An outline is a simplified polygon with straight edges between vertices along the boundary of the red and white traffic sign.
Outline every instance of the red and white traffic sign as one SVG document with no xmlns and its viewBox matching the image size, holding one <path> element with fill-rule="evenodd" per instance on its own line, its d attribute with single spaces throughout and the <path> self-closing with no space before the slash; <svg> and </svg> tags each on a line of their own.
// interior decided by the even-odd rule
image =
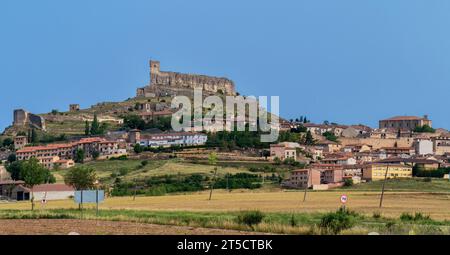
<svg viewBox="0 0 450 255">
<path fill-rule="evenodd" d="M 345 202 L 346 204 L 348 200 L 348 196 L 346 195 L 341 195 L 340 199 L 341 203 L 345 204 Z"/>
</svg>

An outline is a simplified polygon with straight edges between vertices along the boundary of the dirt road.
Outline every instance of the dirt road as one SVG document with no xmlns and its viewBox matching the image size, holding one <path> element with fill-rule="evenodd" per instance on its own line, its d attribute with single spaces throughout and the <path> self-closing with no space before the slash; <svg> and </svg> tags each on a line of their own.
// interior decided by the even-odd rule
<svg viewBox="0 0 450 255">
<path fill-rule="evenodd" d="M 0 235 L 67 235 L 71 232 L 75 232 L 81 235 L 226 235 L 253 234 L 250 232 L 246 232 L 229 230 L 202 228 L 197 228 L 181 226 L 174 226 L 127 222 L 109 221 L 81 220 L 65 219 L 27 219 L 23 220 L 0 220 Z"/>
</svg>

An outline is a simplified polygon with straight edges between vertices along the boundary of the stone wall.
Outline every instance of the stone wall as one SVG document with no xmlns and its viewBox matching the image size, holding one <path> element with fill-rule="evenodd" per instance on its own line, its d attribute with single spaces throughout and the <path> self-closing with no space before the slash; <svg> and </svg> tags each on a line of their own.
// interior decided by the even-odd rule
<svg viewBox="0 0 450 255">
<path fill-rule="evenodd" d="M 27 116 L 28 113 L 22 109 L 18 109 L 14 110 L 14 116 L 13 125 L 16 126 L 24 126 L 28 117 Z"/>
<path fill-rule="evenodd" d="M 341 137 L 340 139 L 339 137 L 339 141 L 343 146 L 350 145 L 362 145 L 364 144 L 372 146 L 373 149 L 379 149 L 385 147 L 393 147 L 396 145 L 399 147 L 412 147 L 414 142 L 414 138 L 389 138 L 385 139 L 373 138 L 347 138 Z"/>
<path fill-rule="evenodd" d="M 30 113 L 22 109 L 18 109 L 14 110 L 14 116 L 13 125 L 18 127 L 29 126 L 37 128 L 45 131 L 46 129 L 45 119 L 42 117 L 38 115 Z"/>
<path fill-rule="evenodd" d="M 160 71 L 160 61 L 150 61 L 150 83 L 148 86 L 137 89 L 137 96 L 145 96 L 149 95 L 162 96 L 189 95 L 194 88 L 202 88 L 205 94 L 212 94 L 221 93 L 225 95 L 236 95 L 234 82 L 226 78 L 222 78 L 202 75 L 190 74 L 186 74 L 175 72 Z"/>
</svg>

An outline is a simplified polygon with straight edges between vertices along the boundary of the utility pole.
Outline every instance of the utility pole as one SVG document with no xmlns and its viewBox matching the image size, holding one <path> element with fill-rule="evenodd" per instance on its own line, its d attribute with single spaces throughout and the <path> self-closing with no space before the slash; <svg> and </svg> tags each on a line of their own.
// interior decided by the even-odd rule
<svg viewBox="0 0 450 255">
<path fill-rule="evenodd" d="M 386 168 L 384 180 L 382 186 L 382 191 L 380 199 L 379 208 L 383 207 L 382 206 L 384 194 L 385 189 L 385 185 L 387 178 L 388 173 L 389 165 L 387 165 Z"/>
<path fill-rule="evenodd" d="M 304 191 L 304 195 L 303 202 L 307 201 L 306 200 L 307 191 L 309 184 L 308 186 L 310 178 L 310 173 L 311 169 L 308 169 L 307 180 Z"/>
</svg>

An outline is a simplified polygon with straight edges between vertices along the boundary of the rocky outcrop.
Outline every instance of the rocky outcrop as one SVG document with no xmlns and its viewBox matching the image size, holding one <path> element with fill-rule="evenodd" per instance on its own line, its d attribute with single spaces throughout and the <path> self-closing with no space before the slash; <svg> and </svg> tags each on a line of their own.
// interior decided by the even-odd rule
<svg viewBox="0 0 450 255">
<path fill-rule="evenodd" d="M 140 97 L 165 96 L 186 95 L 191 96 L 194 88 L 202 88 L 204 94 L 213 94 L 236 95 L 234 82 L 226 78 L 215 77 L 202 75 L 190 74 L 186 74 L 175 72 L 160 71 L 160 61 L 150 61 L 150 83 L 148 86 L 137 89 L 137 96 Z"/>
</svg>

